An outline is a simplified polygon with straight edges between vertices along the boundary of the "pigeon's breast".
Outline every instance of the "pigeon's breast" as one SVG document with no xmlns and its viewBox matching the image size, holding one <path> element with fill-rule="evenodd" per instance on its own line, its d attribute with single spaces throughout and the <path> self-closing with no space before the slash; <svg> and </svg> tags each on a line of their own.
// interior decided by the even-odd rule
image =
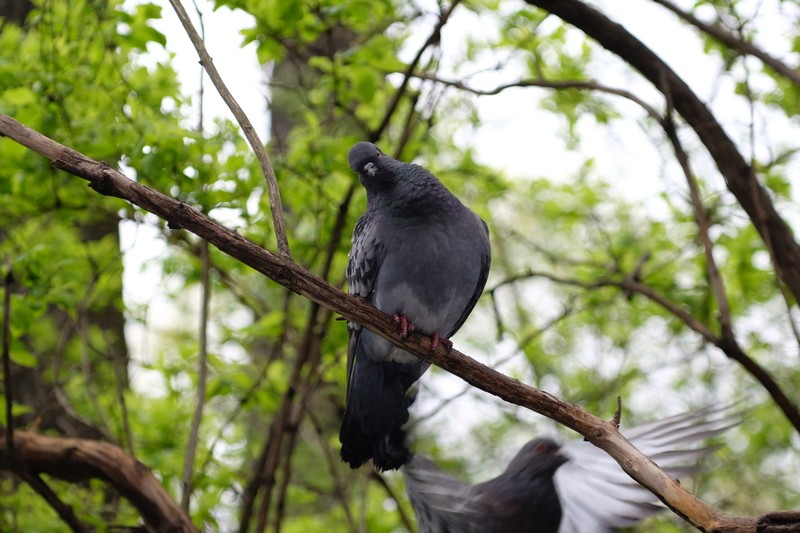
<svg viewBox="0 0 800 533">
<path fill-rule="evenodd" d="M 438 333 L 443 337 L 448 336 L 471 301 L 481 279 L 484 231 L 479 218 L 471 213 L 469 223 L 457 226 L 449 224 L 427 225 L 423 228 L 408 227 L 394 233 L 397 237 L 391 242 L 387 242 L 387 253 L 377 278 L 374 305 L 388 314 L 405 314 L 418 330 L 427 334 Z"/>
</svg>

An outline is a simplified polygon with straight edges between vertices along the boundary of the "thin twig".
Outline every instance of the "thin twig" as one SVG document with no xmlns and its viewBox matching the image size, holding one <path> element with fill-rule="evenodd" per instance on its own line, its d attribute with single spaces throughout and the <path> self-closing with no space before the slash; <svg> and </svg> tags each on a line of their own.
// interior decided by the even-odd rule
<svg viewBox="0 0 800 533">
<path fill-rule="evenodd" d="M 169 0 L 172 6 L 199 55 L 201 64 L 205 69 L 214 85 L 236 119 L 258 159 L 266 180 L 272 216 L 279 254 L 284 257 L 289 257 L 290 253 L 278 183 L 268 155 L 258 135 L 247 116 L 233 97 L 218 72 L 200 37 L 179 0 Z"/>
<path fill-rule="evenodd" d="M 695 218 L 698 227 L 700 240 L 702 244 L 706 260 L 706 266 L 709 277 L 709 282 L 718 306 L 722 337 L 735 343 L 729 303 L 722 278 L 713 255 L 713 244 L 709 234 L 710 222 L 700 196 L 700 190 L 691 168 L 688 156 L 683 148 L 677 133 L 673 119 L 673 108 L 669 88 L 665 87 L 663 91 L 667 100 L 667 112 L 662 122 L 662 126 L 669 139 L 688 185 Z"/>
<path fill-rule="evenodd" d="M 193 485 L 192 479 L 196 452 L 199 439 L 199 433 L 205 401 L 206 386 L 208 371 L 208 327 L 210 300 L 211 296 L 209 250 L 207 241 L 201 241 L 200 245 L 201 267 L 201 312 L 199 330 L 199 353 L 198 370 L 197 401 L 191 425 L 183 469 L 182 484 L 181 508 L 188 513 Z"/>
<path fill-rule="evenodd" d="M 420 73 L 413 76 L 417 78 L 431 81 L 480 96 L 493 96 L 513 88 L 527 88 L 531 87 L 563 90 L 567 89 L 596 91 L 621 97 L 635 103 L 644 109 L 651 118 L 659 119 L 660 115 L 655 108 L 631 92 L 623 89 L 606 86 L 595 81 L 573 80 L 547 80 L 539 78 L 533 79 L 526 79 L 497 86 L 491 89 L 482 90 L 473 87 L 461 81 L 447 79 L 428 73 Z"/>
<path fill-rule="evenodd" d="M 71 506 L 63 502 L 59 497 L 41 477 L 37 473 L 28 471 L 24 464 L 15 469 L 16 474 L 26 482 L 36 493 L 40 495 L 69 527 L 74 533 L 90 533 L 96 530 L 95 528 L 81 521 L 75 514 Z"/>
<path fill-rule="evenodd" d="M 690 13 L 682 10 L 677 6 L 668 0 L 651 0 L 661 5 L 682 19 L 731 48 L 741 53 L 754 56 L 773 69 L 776 73 L 789 79 L 796 85 L 800 86 L 800 71 L 784 63 L 779 59 L 772 56 L 752 43 L 733 34 L 718 24 L 709 24 L 700 20 Z"/>
<path fill-rule="evenodd" d="M 370 477 L 378 483 L 385 491 L 390 498 L 395 501 L 396 509 L 401 521 L 407 530 L 412 532 L 416 530 L 411 519 L 406 512 L 401 503 L 401 498 L 394 489 L 381 474 L 374 470 L 370 471 Z"/>
<path fill-rule="evenodd" d="M 11 287 L 13 279 L 11 260 L 6 256 L 5 261 L 6 272 L 4 278 L 3 314 L 2 343 L 3 372 L 4 378 L 5 413 L 6 423 L 6 445 L 9 453 L 13 461 L 14 449 L 13 435 L 14 431 L 13 408 L 13 401 L 10 356 L 10 325 Z"/>
<path fill-rule="evenodd" d="M 454 0 L 449 6 L 441 11 L 439 18 L 430 35 L 423 44 L 405 70 L 403 79 L 394 94 L 389 104 L 382 120 L 377 128 L 371 132 L 369 136 L 371 141 L 375 142 L 387 127 L 397 108 L 399 103 L 406 91 L 408 84 L 424 53 L 430 46 L 439 42 L 441 38 L 441 31 L 455 8 L 462 0 Z"/>
</svg>

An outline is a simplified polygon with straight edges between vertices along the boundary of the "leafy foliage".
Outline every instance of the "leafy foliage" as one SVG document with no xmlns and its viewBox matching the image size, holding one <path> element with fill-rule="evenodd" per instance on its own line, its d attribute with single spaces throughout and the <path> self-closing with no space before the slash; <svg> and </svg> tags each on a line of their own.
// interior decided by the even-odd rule
<svg viewBox="0 0 800 533">
<path fill-rule="evenodd" d="M 676 309 L 719 336 L 721 307 L 709 283 L 708 262 L 684 180 L 653 117 L 608 93 L 579 89 L 529 89 L 543 116 L 556 115 L 567 170 L 563 175 L 541 175 L 536 164 L 514 172 L 497 169 L 477 139 L 489 122 L 469 82 L 490 71 L 508 79 L 600 83 L 617 65 L 583 35 L 543 12 L 525 6 L 473 1 L 457 6 L 449 25 L 494 21 L 460 43 L 445 32 L 421 53 L 408 80 L 412 59 L 435 25 L 439 12 L 415 2 L 218 0 L 214 7 L 244 10 L 254 17 L 241 40 L 256 43 L 259 61 L 272 64 L 270 152 L 281 189 L 294 261 L 343 287 L 349 233 L 366 202 L 345 161 L 348 148 L 359 139 L 376 138 L 386 151 L 423 164 L 490 223 L 494 257 L 487 293 L 457 342 L 509 374 L 610 417 L 617 396 L 624 397 L 624 426 L 707 403 L 745 397 L 749 411 L 693 484 L 700 496 L 730 513 L 754 514 L 797 505 L 797 433 L 746 372 L 693 329 Z M 13 261 L 12 357 L 21 388 L 15 398 L 16 424 L 55 433 L 117 441 L 155 471 L 177 500 L 181 494 L 183 464 L 198 383 L 198 309 L 204 268 L 197 239 L 115 199 L 102 197 L 13 142 L 1 141 L 0 151 L 0 255 Z M 399 531 L 412 516 L 399 476 L 346 471 L 338 459 L 337 431 L 342 407 L 346 329 L 336 318 L 211 248 L 208 382 L 193 479 L 192 519 L 210 530 L 233 531 L 243 518 L 245 496 L 253 496 L 249 530 L 260 520 L 276 531 Z M 265 248 L 275 248 L 268 202 L 256 162 L 234 124 L 221 119 L 205 130 L 191 124 L 197 99 L 182 93 L 174 64 L 147 62 L 148 52 L 171 44 L 153 23 L 163 15 L 157 4 L 52 0 L 36 6 L 25 29 L 7 23 L 0 34 L 0 112 L 210 214 Z M 738 341 L 790 394 L 800 385 L 796 362 L 795 301 L 781 290 L 767 249 L 688 131 L 682 130 L 700 187 Z M 427 376 L 416 408 L 415 447 L 474 479 L 493 475 L 532 433 L 559 431 L 538 417 L 477 394 L 434 370 Z M 737 105 L 791 129 L 797 110 L 797 86 L 771 71 L 744 68 L 747 58 L 709 38 L 693 53 L 717 62 L 719 83 Z M 795 221 L 792 181 L 797 148 L 792 139 L 776 139 L 747 123 L 756 146 L 742 144 L 782 212 Z M 657 177 L 644 200 L 627 194 L 638 176 L 612 176 L 590 141 L 602 137 L 601 152 L 615 149 L 611 138 L 629 122 L 665 156 L 642 171 Z M 53 482 L 58 494 L 99 530 L 138 520 L 131 506 L 103 486 Z M 12 478 L 1 478 L 0 529 L 68 530 L 49 507 Z M 149 231 L 166 252 L 151 259 L 140 280 L 124 286 L 118 224 L 124 230 Z M 739 2 L 697 2 L 698 12 L 710 5 L 721 21 L 742 20 L 741 34 L 753 39 L 770 30 L 744 14 Z M 675 517 L 662 516 L 640 527 L 642 531 L 685 531 Z M 61 397 L 55 422 L 44 424 L 43 404 Z M 464 72 L 464 88 L 434 81 Z M 276 442 L 275 461 L 258 467 L 258 460 Z M 624 285 L 632 278 L 663 300 Z M 652 93 L 637 80 L 629 88 L 652 100 Z M 130 354 L 121 348 L 124 317 Z M 797 28 L 784 41 L 797 47 Z"/>
</svg>

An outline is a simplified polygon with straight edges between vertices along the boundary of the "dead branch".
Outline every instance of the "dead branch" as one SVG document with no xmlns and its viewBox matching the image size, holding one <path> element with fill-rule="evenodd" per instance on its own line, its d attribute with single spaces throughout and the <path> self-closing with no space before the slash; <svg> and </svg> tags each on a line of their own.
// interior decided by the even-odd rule
<svg viewBox="0 0 800 533">
<path fill-rule="evenodd" d="M 89 181 L 90 187 L 102 194 L 124 199 L 168 221 L 172 227 L 183 228 L 196 234 L 222 251 L 298 294 L 341 315 L 348 320 L 361 324 L 398 346 L 448 371 L 474 386 L 509 402 L 533 410 L 574 430 L 611 455 L 631 477 L 650 490 L 677 514 L 703 531 L 731 532 L 782 531 L 769 526 L 761 527 L 769 517 L 729 517 L 696 498 L 627 441 L 611 423 L 591 414 L 577 406 L 504 375 L 454 349 L 449 352 L 442 346 L 434 352 L 429 337 L 417 333 L 403 340 L 391 318 L 358 297 L 344 293 L 287 258 L 265 250 L 186 204 L 141 185 L 108 166 L 93 160 L 46 137 L 5 115 L 0 114 L 0 133 L 50 159 L 54 166 Z M 129 497 L 136 497 L 126 479 L 114 479 L 129 491 Z M 800 516 L 796 525 L 800 528 Z"/>
</svg>

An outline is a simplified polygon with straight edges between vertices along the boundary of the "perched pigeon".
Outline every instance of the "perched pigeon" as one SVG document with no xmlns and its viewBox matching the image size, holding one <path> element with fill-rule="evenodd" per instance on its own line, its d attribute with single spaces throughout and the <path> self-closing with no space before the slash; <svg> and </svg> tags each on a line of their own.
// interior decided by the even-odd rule
<svg viewBox="0 0 800 533">
<path fill-rule="evenodd" d="M 367 209 L 355 226 L 347 274 L 350 292 L 359 295 L 382 311 L 393 316 L 404 337 L 415 330 L 431 336 L 434 350 L 439 344 L 451 346 L 448 340 L 464 322 L 477 302 L 487 279 L 490 262 L 490 246 L 487 225 L 443 186 L 436 177 L 420 166 L 397 161 L 381 152 L 373 143 L 359 142 L 349 150 L 348 161 L 367 193 Z M 355 469 L 371 458 L 376 468 L 386 470 L 399 468 L 410 459 L 402 426 L 408 420 L 408 408 L 413 399 L 409 390 L 430 365 L 353 322 L 349 326 L 348 371 L 345 411 L 340 433 L 342 459 Z"/>
<path fill-rule="evenodd" d="M 403 468 L 409 497 L 416 514 L 419 533 L 499 533 L 531 532 L 544 533 L 610 533 L 621 527 L 631 526 L 645 518 L 664 509 L 653 494 L 630 478 L 611 457 L 588 442 L 577 440 L 561 445 L 550 439 L 536 439 L 525 444 L 500 476 L 476 485 L 469 485 L 451 478 L 427 458 L 417 455 Z M 672 476 L 689 475 L 698 469 L 690 464 L 713 451 L 714 447 L 698 447 L 701 442 L 736 425 L 740 419 L 729 407 L 712 406 L 633 428 L 622 432 L 635 446 Z"/>
</svg>

